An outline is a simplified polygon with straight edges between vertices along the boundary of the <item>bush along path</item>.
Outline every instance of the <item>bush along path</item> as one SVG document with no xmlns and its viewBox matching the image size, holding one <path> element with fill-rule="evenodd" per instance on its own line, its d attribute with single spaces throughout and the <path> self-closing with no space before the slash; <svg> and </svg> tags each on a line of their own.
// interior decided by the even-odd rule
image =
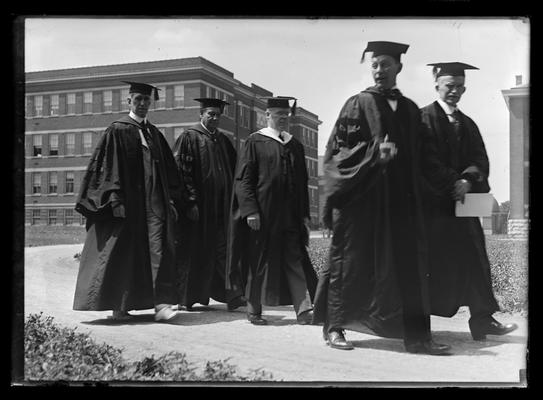
<svg viewBox="0 0 543 400">
<path fill-rule="evenodd" d="M 273 381 L 273 374 L 262 370 L 250 370 L 246 373 L 241 373 L 237 367 L 226 360 L 208 361 L 201 370 L 187 360 L 185 354 L 174 351 L 155 357 L 155 355 L 145 356 L 140 360 L 131 362 L 124 359 L 121 350 L 105 343 L 99 344 L 87 334 L 76 332 L 76 328 L 60 327 L 51 316 L 41 314 L 30 314 L 25 321 L 24 344 L 25 361 L 24 366 L 25 380 L 32 381 L 168 381 L 182 382 L 187 381 Z"/>
</svg>

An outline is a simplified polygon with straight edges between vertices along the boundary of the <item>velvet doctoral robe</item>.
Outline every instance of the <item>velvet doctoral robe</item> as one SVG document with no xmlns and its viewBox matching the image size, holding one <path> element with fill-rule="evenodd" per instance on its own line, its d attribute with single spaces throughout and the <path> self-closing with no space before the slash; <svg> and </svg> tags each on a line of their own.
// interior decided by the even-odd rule
<svg viewBox="0 0 543 400">
<path fill-rule="evenodd" d="M 225 272 L 226 256 L 223 261 L 224 269 L 220 273 L 216 271 L 217 245 L 220 240 L 217 236 L 220 223 L 224 229 L 224 233 L 228 232 L 231 197 L 236 160 L 236 152 L 228 137 L 217 129 L 213 135 L 200 124 L 196 124 L 181 134 L 175 143 L 173 153 L 187 197 L 185 203 L 187 210 L 197 204 L 199 211 L 199 220 L 191 221 L 183 215 L 181 225 L 181 237 L 179 253 L 179 266 L 185 282 L 181 287 L 179 304 L 191 306 L 195 303 L 207 305 L 210 297 L 221 302 L 227 302 L 224 276 Z"/>
<path fill-rule="evenodd" d="M 232 222 L 228 248 L 227 279 L 228 286 L 235 289 L 239 283 L 246 291 L 249 276 L 263 276 L 262 286 L 250 289 L 251 297 L 249 301 L 269 306 L 290 305 L 292 301 L 283 265 L 284 261 L 281 240 L 287 212 L 287 197 L 294 209 L 292 218 L 299 229 L 303 268 L 307 287 L 312 300 L 314 296 L 317 278 L 307 252 L 308 236 L 304 223 L 304 217 L 309 217 L 309 204 L 307 188 L 308 179 L 303 145 L 293 137 L 285 144 L 256 132 L 248 137 L 240 154 L 236 171 L 232 200 L 231 215 Z M 247 224 L 246 217 L 254 213 L 259 213 L 261 226 L 259 231 L 252 231 Z"/>
<path fill-rule="evenodd" d="M 452 177 L 443 175 L 444 172 L 430 152 L 426 158 L 421 154 L 424 129 L 418 107 L 405 96 L 397 99 L 397 110 L 393 111 L 386 99 L 372 87 L 349 98 L 341 110 L 328 142 L 324 160 L 325 190 L 324 222 L 333 232 L 328 264 L 319 277 L 314 310 L 314 323 L 327 322 L 332 326 L 376 334 L 387 337 L 403 337 L 401 289 L 413 294 L 421 313 L 429 314 L 427 251 L 420 188 L 421 167 L 428 170 L 428 176 L 442 187 L 452 187 Z M 386 137 L 397 145 L 398 153 L 387 165 L 378 164 L 379 145 Z"/>
<path fill-rule="evenodd" d="M 156 156 L 156 169 L 162 193 L 163 207 L 165 211 L 163 242 L 163 252 L 157 278 L 153 283 L 150 261 L 146 214 L 142 143 L 137 122 L 126 116 L 111 124 L 102 136 L 93 153 L 82 182 L 75 209 L 87 218 L 87 234 L 81 257 L 73 306 L 74 310 L 132 310 L 153 308 L 157 302 L 173 304 L 175 299 L 174 280 L 174 269 L 176 240 L 174 207 L 178 207 L 181 197 L 180 184 L 171 150 L 159 130 L 151 124 L 149 128 Z M 161 283 L 155 296 L 154 285 L 159 279 Z"/>
<path fill-rule="evenodd" d="M 470 306 L 472 313 L 491 314 L 499 309 L 493 294 L 491 276 L 484 235 L 479 218 L 475 217 L 455 217 L 455 203 L 450 194 L 435 188 L 429 183 L 425 192 L 425 201 L 428 219 L 430 266 L 430 293 L 432 314 L 448 317 L 455 315 L 460 306 Z M 435 141 L 439 157 L 451 173 L 456 173 L 459 178 L 464 178 L 470 181 L 472 185 L 471 192 L 485 193 L 491 191 L 488 183 L 489 163 L 484 143 L 478 128 L 471 118 L 459 111 L 459 129 L 457 134 L 441 106 L 437 101 L 421 109 L 422 117 L 431 140 Z"/>
</svg>

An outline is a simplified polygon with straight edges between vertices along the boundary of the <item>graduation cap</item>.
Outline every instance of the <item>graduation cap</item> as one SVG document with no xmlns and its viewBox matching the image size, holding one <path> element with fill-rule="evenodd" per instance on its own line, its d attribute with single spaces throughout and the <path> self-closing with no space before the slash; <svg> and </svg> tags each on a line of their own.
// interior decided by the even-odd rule
<svg viewBox="0 0 543 400">
<path fill-rule="evenodd" d="M 295 115 L 296 111 L 297 103 L 297 99 L 293 97 L 287 96 L 278 96 L 274 97 L 260 97 L 267 101 L 267 108 L 290 108 L 292 115 Z M 291 108 L 288 100 L 295 100 Z"/>
<path fill-rule="evenodd" d="M 372 41 L 367 43 L 368 44 L 362 55 L 361 64 L 364 60 L 365 52 L 373 52 L 373 57 L 381 55 L 387 55 L 392 57 L 400 63 L 401 54 L 405 53 L 409 47 L 409 45 L 394 42 L 382 41 Z"/>
<path fill-rule="evenodd" d="M 140 93 L 144 95 L 149 95 L 150 97 L 154 91 L 154 99 L 155 101 L 159 100 L 158 90 L 160 90 L 160 89 L 154 86 L 144 83 L 129 81 L 122 81 L 122 82 L 130 85 L 129 92 L 130 93 Z"/>
<path fill-rule="evenodd" d="M 224 109 L 225 105 L 231 104 L 223 100 L 215 98 L 198 98 L 194 100 L 200 103 L 202 108 L 215 107 L 220 109 L 221 113 L 225 110 Z"/>
<path fill-rule="evenodd" d="M 478 70 L 479 68 L 463 63 L 459 62 L 446 62 L 444 63 L 436 63 L 426 64 L 429 66 L 433 66 L 432 72 L 435 78 L 446 75 L 449 76 L 465 76 L 465 69 L 473 69 Z"/>
</svg>

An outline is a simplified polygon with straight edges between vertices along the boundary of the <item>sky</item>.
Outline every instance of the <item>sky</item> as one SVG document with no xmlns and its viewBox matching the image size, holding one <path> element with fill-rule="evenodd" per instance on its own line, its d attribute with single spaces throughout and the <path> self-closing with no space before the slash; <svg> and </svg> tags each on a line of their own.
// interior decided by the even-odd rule
<svg viewBox="0 0 543 400">
<path fill-rule="evenodd" d="M 171 18 L 149 19 L 119 18 L 29 18 L 25 20 L 25 72 L 193 57 L 201 56 L 233 73 L 236 79 L 247 85 L 253 83 L 271 91 L 276 95 L 298 97 L 298 105 L 318 115 L 322 123 L 319 127 L 319 154 L 323 154 L 332 127 L 346 99 L 373 84 L 368 64 L 359 61 L 368 41 L 385 40 L 409 44 L 409 50 L 402 57 L 403 69 L 397 79 L 398 89 L 422 108 L 436 99 L 435 84 L 428 63 L 458 61 L 476 66 L 480 69 L 466 72 L 466 91 L 458 107 L 476 122 L 484 139 L 490 161 L 490 183 L 494 196 L 499 203 L 509 200 L 509 112 L 501 91 L 516 86 L 515 76 L 522 75 L 522 84 L 529 83 L 530 22 L 527 18 L 444 18 L 282 19 Z"/>
</svg>

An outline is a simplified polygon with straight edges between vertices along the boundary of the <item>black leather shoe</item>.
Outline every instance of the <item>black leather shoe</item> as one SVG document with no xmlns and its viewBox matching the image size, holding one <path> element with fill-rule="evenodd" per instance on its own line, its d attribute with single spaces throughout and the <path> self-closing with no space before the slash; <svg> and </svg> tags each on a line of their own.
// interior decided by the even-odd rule
<svg viewBox="0 0 543 400">
<path fill-rule="evenodd" d="M 252 314 L 248 313 L 247 316 L 248 321 L 252 324 L 255 325 L 267 325 L 267 320 L 263 319 L 260 314 Z"/>
<path fill-rule="evenodd" d="M 469 325 L 472 337 L 475 340 L 485 340 L 487 335 L 504 335 L 513 331 L 517 329 L 518 325 L 514 323 L 502 324 L 493 318 L 491 317 L 487 319 L 481 319 L 469 320 Z"/>
<path fill-rule="evenodd" d="M 313 312 L 311 311 L 306 311 L 297 316 L 297 320 L 298 324 L 303 325 L 311 325 L 313 320 Z"/>
<path fill-rule="evenodd" d="M 244 300 L 242 296 L 241 296 L 234 299 L 227 303 L 227 310 L 229 311 L 233 311 L 238 308 L 241 307 L 246 306 L 247 304 L 246 300 Z"/>
<path fill-rule="evenodd" d="M 327 333 L 329 334 L 324 334 L 324 339 L 325 337 L 326 344 L 333 348 L 344 350 L 351 350 L 355 348 L 352 343 L 347 341 L 344 336 L 343 331 L 334 330 Z"/>
<path fill-rule="evenodd" d="M 416 353 L 434 355 L 444 355 L 449 354 L 451 347 L 447 345 L 437 343 L 432 340 L 428 340 L 424 341 L 421 341 L 408 344 L 405 345 L 407 352 L 412 353 Z"/>
</svg>

